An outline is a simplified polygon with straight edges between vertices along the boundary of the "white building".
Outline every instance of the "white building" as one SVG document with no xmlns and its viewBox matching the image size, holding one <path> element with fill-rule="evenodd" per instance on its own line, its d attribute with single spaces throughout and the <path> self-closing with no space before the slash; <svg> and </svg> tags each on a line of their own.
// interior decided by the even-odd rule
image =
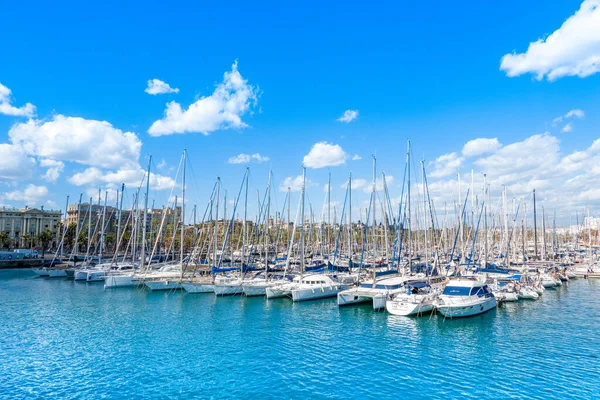
<svg viewBox="0 0 600 400">
<path fill-rule="evenodd" d="M 23 247 L 23 241 L 21 238 L 26 234 L 32 239 L 36 239 L 43 231 L 47 229 L 51 231 L 54 238 L 49 247 L 56 247 L 59 237 L 59 224 L 61 220 L 62 211 L 38 209 L 28 207 L 21 209 L 1 207 L 0 210 L 0 231 L 7 233 L 8 237 L 11 241 L 13 247 Z"/>
</svg>

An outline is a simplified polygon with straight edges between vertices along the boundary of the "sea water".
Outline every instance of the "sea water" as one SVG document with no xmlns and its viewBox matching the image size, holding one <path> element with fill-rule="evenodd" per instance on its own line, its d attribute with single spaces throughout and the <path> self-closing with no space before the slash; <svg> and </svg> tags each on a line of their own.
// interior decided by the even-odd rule
<svg viewBox="0 0 600 400">
<path fill-rule="evenodd" d="M 448 321 L 439 316 L 409 318 L 374 312 L 370 305 L 338 308 L 335 298 L 299 303 L 286 299 L 230 297 L 218 298 L 211 294 L 187 294 L 183 292 L 150 292 L 139 288 L 104 290 L 103 285 L 34 277 L 30 271 L 0 271 L 0 398 L 120 399 L 125 398 L 244 398 L 248 399 L 299 398 L 357 399 L 370 398 L 497 398 L 600 398 L 600 281 L 578 279 L 560 288 L 546 291 L 540 300 L 507 304 L 482 316 Z"/>
</svg>

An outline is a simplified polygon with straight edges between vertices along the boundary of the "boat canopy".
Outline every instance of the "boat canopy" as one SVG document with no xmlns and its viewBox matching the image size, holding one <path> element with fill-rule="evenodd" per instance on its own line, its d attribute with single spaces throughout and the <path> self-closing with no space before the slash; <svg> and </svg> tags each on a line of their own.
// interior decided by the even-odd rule
<svg viewBox="0 0 600 400">
<path fill-rule="evenodd" d="M 431 286 L 425 282 L 419 281 L 417 282 L 409 282 L 407 285 L 407 286 L 412 287 L 419 289 L 420 289 Z"/>
</svg>

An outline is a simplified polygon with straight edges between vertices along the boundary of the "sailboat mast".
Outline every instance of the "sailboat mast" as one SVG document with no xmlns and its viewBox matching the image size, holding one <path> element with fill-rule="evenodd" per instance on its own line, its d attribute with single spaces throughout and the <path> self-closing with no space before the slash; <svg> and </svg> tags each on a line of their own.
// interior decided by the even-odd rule
<svg viewBox="0 0 600 400">
<path fill-rule="evenodd" d="M 118 252 L 121 234 L 122 211 L 124 192 L 125 185 L 123 182 L 122 186 L 121 191 L 120 201 L 118 210 L 117 227 L 117 233 L 115 251 L 115 257 Z M 119 193 L 117 190 L 117 197 L 119 197 Z"/>
<path fill-rule="evenodd" d="M 533 190 L 533 204 L 534 210 L 533 208 L 534 222 L 533 220 L 534 228 L 534 259 L 537 260 L 538 258 L 538 253 L 537 244 L 538 246 L 537 239 L 537 224 L 536 203 L 536 192 L 534 188 Z"/>
<path fill-rule="evenodd" d="M 86 256 L 89 255 L 91 243 L 91 223 L 92 205 L 93 200 L 92 197 L 90 197 L 88 213 L 88 226 L 87 239 L 87 243 Z"/>
<path fill-rule="evenodd" d="M 484 174 L 484 192 L 483 196 L 484 206 L 484 228 L 485 234 L 484 239 L 485 237 L 484 250 L 484 261 L 483 268 L 487 268 L 488 252 L 488 224 L 487 220 L 488 216 L 487 207 L 488 203 L 487 199 L 488 195 L 487 180 L 487 176 L 488 175 Z"/>
<path fill-rule="evenodd" d="M 409 272 L 412 267 L 412 241 L 411 218 L 411 188 L 410 173 L 411 169 L 410 160 L 410 141 L 408 141 L 407 148 L 407 198 L 408 196 L 407 203 L 407 215 L 408 237 L 408 250 Z"/>
<path fill-rule="evenodd" d="M 107 199 L 108 191 L 105 191 L 105 198 L 102 215 L 101 224 L 101 232 L 99 256 L 99 261 L 101 262 L 105 244 L 105 221 L 106 217 Z"/>
<path fill-rule="evenodd" d="M 216 266 L 220 268 L 220 265 L 216 265 L 217 261 L 217 254 L 218 236 L 219 232 L 218 219 L 218 213 L 220 193 L 220 177 L 217 177 L 217 184 L 215 200 L 215 205 L 214 228 L 214 236 L 213 259 Z M 243 256 L 242 259 L 243 261 Z"/>
<path fill-rule="evenodd" d="M 186 167 L 186 160 L 187 152 L 184 148 L 183 154 L 183 158 L 182 163 L 183 161 L 182 184 L 182 203 L 181 224 L 181 228 L 180 251 L 180 261 L 182 265 L 182 275 L 183 273 L 184 246 L 185 228 L 185 189 Z"/>
<path fill-rule="evenodd" d="M 424 235 L 424 250 L 426 274 L 428 275 L 428 256 L 429 258 L 428 249 L 428 237 L 427 233 L 428 229 L 427 224 L 427 200 L 425 182 L 425 173 L 424 160 L 421 160 L 422 172 L 423 208 L 423 213 L 424 217 L 423 221 Z"/>
<path fill-rule="evenodd" d="M 352 211 L 352 174 L 350 171 L 349 177 L 348 190 L 349 206 L 348 219 L 349 231 L 348 240 L 348 244 L 349 262 L 348 267 L 352 269 L 352 259 L 353 251 L 352 247 L 353 239 Z"/>
<path fill-rule="evenodd" d="M 144 201 L 143 219 L 142 236 L 141 251 L 141 255 L 140 259 L 142 269 L 145 265 L 146 247 L 147 219 L 148 205 L 149 190 L 150 170 L 152 157 L 150 154 L 147 170 L 146 191 Z"/>
<path fill-rule="evenodd" d="M 270 207 L 271 197 L 271 189 L 272 173 L 273 172 L 269 171 L 269 176 L 267 192 L 267 203 L 266 207 L 265 228 L 265 272 L 267 277 L 269 270 L 268 271 L 269 251 L 269 222 Z"/>
<path fill-rule="evenodd" d="M 328 177 L 328 181 L 327 204 L 328 209 L 327 214 L 326 238 L 327 243 L 326 250 L 328 258 L 331 252 L 330 245 L 330 240 L 331 218 L 331 174 L 329 171 Z"/>
<path fill-rule="evenodd" d="M 301 275 L 304 274 L 305 266 L 305 247 L 304 249 L 305 243 L 305 182 L 306 168 L 303 167 L 302 183 L 301 198 L 301 221 L 300 228 L 301 226 L 300 239 L 300 269 Z"/>
<path fill-rule="evenodd" d="M 248 181 L 249 169 L 247 166 L 246 170 L 245 185 L 245 205 L 244 209 L 243 232 L 243 237 L 242 256 L 241 271 L 243 274 L 243 267 L 245 255 L 245 251 L 247 243 L 247 216 L 248 194 Z"/>
<path fill-rule="evenodd" d="M 377 195 L 376 186 L 376 156 L 373 156 L 373 166 L 372 199 L 372 203 L 371 207 L 373 212 L 373 224 L 372 235 L 373 257 L 373 262 L 372 266 L 373 272 L 373 282 L 375 285 L 376 275 L 376 271 L 375 264 L 376 266 L 377 246 L 377 236 L 376 231 L 377 227 L 376 220 L 376 210 L 377 206 L 376 193 Z"/>
</svg>

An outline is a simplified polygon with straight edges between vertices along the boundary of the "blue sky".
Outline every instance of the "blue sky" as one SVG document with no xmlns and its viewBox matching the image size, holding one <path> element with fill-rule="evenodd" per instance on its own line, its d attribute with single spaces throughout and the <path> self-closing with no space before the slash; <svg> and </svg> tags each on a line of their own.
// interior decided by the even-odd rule
<svg viewBox="0 0 600 400">
<path fill-rule="evenodd" d="M 20 161 L 0 159 L 0 204 L 10 206 L 63 206 L 67 193 L 74 202 L 80 193 L 120 186 L 98 177 L 121 170 L 120 161 L 100 164 L 68 151 L 40 150 L 40 126 L 56 120 L 56 115 L 110 123 L 115 130 L 134 133 L 142 148 L 132 150 L 128 170 L 145 168 L 149 153 L 156 159 L 152 172 L 172 179 L 183 148 L 187 148 L 195 179 L 190 185 L 189 201 L 203 208 L 217 175 L 231 194 L 238 189 L 246 165 L 250 165 L 252 190 L 265 189 L 269 167 L 273 169 L 275 187 L 301 173 L 303 159 L 317 142 L 340 146 L 344 156 L 341 165 L 307 169 L 310 199 L 320 209 L 328 171 L 332 174 L 333 197 L 343 201 L 342 185 L 351 170 L 356 178 L 371 180 L 371 154 L 377 154 L 378 170 L 395 177 L 390 186 L 391 197 L 400 196 L 406 140 L 411 139 L 416 163 L 424 156 L 437 202 L 453 201 L 455 173 L 488 173 L 496 194 L 507 184 L 511 197 L 524 197 L 536 185 L 550 207 L 564 211 L 600 206 L 600 193 L 595 190 L 595 174 L 588 174 L 597 154 L 592 144 L 598 137 L 599 77 L 589 60 L 600 56 L 598 29 L 576 30 L 598 21 L 597 0 L 549 2 L 380 2 L 376 5 L 364 3 L 280 2 L 180 2 L 175 5 L 162 2 L 88 4 L 79 2 L 2 4 L 0 33 L 5 39 L 0 66 L 0 84 L 9 89 L 11 106 L 35 105 L 35 115 L 24 116 L 0 114 L 0 143 L 22 148 L 24 172 L 1 164 Z M 252 95 L 233 112 L 241 121 L 232 124 L 208 112 L 200 124 L 217 126 L 206 135 L 200 132 L 149 135 L 150 126 L 163 118 L 167 102 L 176 101 L 184 111 L 203 96 L 211 96 L 235 61 L 245 89 Z M 541 161 L 521 165 L 519 171 L 502 169 L 532 156 L 511 151 L 511 145 L 536 135 L 543 137 L 528 148 Z M 468 158 L 462 154 L 465 143 L 478 138 L 497 139 L 499 145 Z M 144 91 L 150 79 L 158 79 L 179 90 L 175 93 L 151 95 Z M 70 147 L 84 128 L 54 124 Z M 30 117 L 34 126 L 17 145 L 9 133 L 16 124 L 26 124 Z M 257 153 L 270 161 L 228 164 L 230 157 Z M 91 130 L 84 140 L 97 149 L 105 132 Z M 358 110 L 358 118 L 348 123 L 336 121 L 347 110 Z M 583 165 L 566 165 L 565 158 L 581 150 Z M 169 189 L 152 191 L 157 203 L 167 202 Z M 65 165 L 50 177 L 43 177 L 52 162 Z M 578 199 L 561 199 L 570 190 L 587 194 Z M 557 122 L 552 122 L 572 110 L 584 112 Z M 519 59 L 508 59 L 501 70 L 501 60 L 512 53 L 524 55 Z M 85 173 L 94 176 L 74 183 L 73 175 Z M 361 190 L 356 201 L 365 201 L 369 195 Z M 22 150 L 5 147 L 5 154 L 15 154 Z M 560 30 L 560 39 L 551 40 L 552 34 Z M 560 132 L 570 121 L 571 132 Z M 540 38 L 539 49 L 529 47 Z M 572 186 L 556 187 L 574 179 Z M 278 192 L 277 201 L 282 204 L 284 195 Z"/>
</svg>

